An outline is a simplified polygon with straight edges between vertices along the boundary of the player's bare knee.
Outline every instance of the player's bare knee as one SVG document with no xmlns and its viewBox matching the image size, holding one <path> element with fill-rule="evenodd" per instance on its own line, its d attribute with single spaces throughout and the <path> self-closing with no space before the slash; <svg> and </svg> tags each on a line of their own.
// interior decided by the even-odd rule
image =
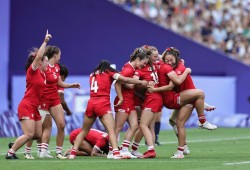
<svg viewBox="0 0 250 170">
<path fill-rule="evenodd" d="M 32 140 L 34 137 L 35 133 L 33 132 L 29 132 L 24 134 L 25 136 L 28 140 Z"/>
<path fill-rule="evenodd" d="M 140 123 L 139 127 L 140 129 L 144 129 L 146 126 L 144 124 Z"/>
<path fill-rule="evenodd" d="M 138 128 L 138 124 L 135 124 L 130 127 L 132 131 L 136 131 Z"/>
<path fill-rule="evenodd" d="M 64 132 L 65 124 L 66 123 L 60 122 L 62 123 L 58 123 L 57 126 L 58 130 L 63 130 Z"/>
<path fill-rule="evenodd" d="M 200 89 L 198 89 L 198 93 L 200 97 L 200 98 L 204 98 L 205 96 L 204 91 Z"/>
</svg>

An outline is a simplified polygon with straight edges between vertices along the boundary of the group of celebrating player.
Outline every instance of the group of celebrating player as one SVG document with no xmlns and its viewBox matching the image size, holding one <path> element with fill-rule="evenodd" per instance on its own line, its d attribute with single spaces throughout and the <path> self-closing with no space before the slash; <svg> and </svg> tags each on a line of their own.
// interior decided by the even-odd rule
<svg viewBox="0 0 250 170">
<path fill-rule="evenodd" d="M 48 158 L 52 157 L 48 151 L 48 145 L 50 137 L 52 117 L 56 123 L 58 130 L 56 141 L 56 157 L 59 159 L 75 159 L 77 155 L 106 156 L 113 159 L 136 158 L 156 158 L 156 153 L 154 148 L 155 140 L 155 132 L 154 130 L 157 113 L 161 112 L 163 106 L 174 110 L 170 118 L 170 123 L 176 133 L 178 140 L 178 145 L 177 152 L 170 158 L 181 158 L 190 153 L 189 149 L 186 143 L 186 137 L 185 124 L 195 107 L 198 114 L 199 123 L 199 127 L 204 129 L 213 130 L 218 127 L 208 122 L 204 114 L 204 110 L 210 111 L 216 108 L 207 104 L 204 101 L 205 96 L 202 90 L 196 89 L 190 75 L 192 69 L 184 67 L 184 61 L 180 57 L 180 53 L 177 49 L 172 47 L 168 48 L 160 56 L 156 47 L 147 45 L 136 48 L 130 57 L 130 61 L 124 65 L 120 72 L 111 67 L 107 60 L 102 60 L 90 75 L 89 83 L 90 87 L 90 98 L 84 116 L 83 127 L 75 130 L 70 134 L 70 141 L 74 146 L 63 155 L 62 150 L 64 138 L 64 128 L 65 126 L 63 110 L 58 92 L 58 87 L 69 88 L 80 88 L 80 84 L 76 83 L 70 84 L 63 82 L 60 76 L 60 68 L 57 62 L 60 60 L 61 52 L 59 48 L 55 46 L 46 46 L 51 36 L 47 31 L 44 41 L 39 50 L 29 56 L 26 68 L 26 90 L 25 95 L 18 107 L 18 114 L 24 134 L 18 138 L 10 148 L 5 159 L 17 159 L 15 152 L 26 143 L 36 138 L 40 158 Z M 114 102 L 115 118 L 113 116 L 110 101 L 110 89 L 114 80 L 114 83 L 117 95 Z M 97 117 L 101 120 L 108 133 L 101 132 L 91 128 Z M 128 121 L 129 127 L 126 132 L 121 147 L 118 147 L 118 136 L 126 121 Z M 144 136 L 148 149 L 143 155 L 138 151 L 139 143 Z M 132 142 L 132 150 L 128 151 Z M 43 123 L 40 121 L 43 116 Z M 32 157 L 29 154 L 26 158 Z"/>
</svg>

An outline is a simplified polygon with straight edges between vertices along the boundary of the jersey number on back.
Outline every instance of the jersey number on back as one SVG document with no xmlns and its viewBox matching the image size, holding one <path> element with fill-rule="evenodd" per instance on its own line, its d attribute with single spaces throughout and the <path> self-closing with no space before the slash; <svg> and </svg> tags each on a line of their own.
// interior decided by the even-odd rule
<svg viewBox="0 0 250 170">
<path fill-rule="evenodd" d="M 91 92 L 93 89 L 94 93 L 97 93 L 98 88 L 97 81 L 95 81 L 95 77 L 92 77 L 91 86 Z"/>
</svg>

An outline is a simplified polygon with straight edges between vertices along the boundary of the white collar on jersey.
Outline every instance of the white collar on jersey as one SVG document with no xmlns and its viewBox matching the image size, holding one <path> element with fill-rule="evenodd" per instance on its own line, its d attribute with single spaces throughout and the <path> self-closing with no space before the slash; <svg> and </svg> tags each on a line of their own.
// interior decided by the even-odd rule
<svg viewBox="0 0 250 170">
<path fill-rule="evenodd" d="M 135 70 L 134 66 L 132 65 L 130 61 L 128 63 L 131 65 L 134 70 Z"/>
</svg>

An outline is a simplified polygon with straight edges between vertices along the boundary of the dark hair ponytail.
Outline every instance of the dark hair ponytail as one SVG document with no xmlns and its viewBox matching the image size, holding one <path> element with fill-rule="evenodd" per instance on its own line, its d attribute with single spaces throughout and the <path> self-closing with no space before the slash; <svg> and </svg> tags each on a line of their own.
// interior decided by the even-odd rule
<svg viewBox="0 0 250 170">
<path fill-rule="evenodd" d="M 95 76 L 97 71 L 99 71 L 100 74 L 104 72 L 110 71 L 113 72 L 119 72 L 117 70 L 111 67 L 109 61 L 107 60 L 102 60 L 98 65 L 93 71 L 93 76 Z"/>
<path fill-rule="evenodd" d="M 37 54 L 38 50 L 38 48 L 34 47 L 29 51 L 29 53 L 28 58 L 26 64 L 25 63 L 25 67 L 26 73 L 28 69 L 34 60 Z"/>
<path fill-rule="evenodd" d="M 61 77 L 62 75 L 66 78 L 67 77 L 69 73 L 68 68 L 64 65 L 58 63 L 58 64 L 60 68 L 60 73 Z"/>
</svg>

